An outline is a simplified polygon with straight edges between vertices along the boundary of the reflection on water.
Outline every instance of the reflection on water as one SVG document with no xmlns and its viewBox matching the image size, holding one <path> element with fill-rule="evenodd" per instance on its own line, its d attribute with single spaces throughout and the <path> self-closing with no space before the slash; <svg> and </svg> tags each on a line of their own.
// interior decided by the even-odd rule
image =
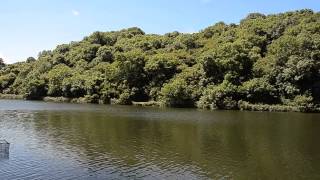
<svg viewBox="0 0 320 180">
<path fill-rule="evenodd" d="M 273 113 L 218 111 L 213 112 L 190 109 L 168 109 L 115 106 L 82 105 L 0 100 L 0 137 L 4 138 L 11 142 L 10 160 L 0 161 L 0 172 L 2 179 L 24 178 L 29 179 L 161 179 L 320 179 L 320 146 L 317 139 L 320 134 L 320 115 L 316 114 L 286 113 Z"/>
<path fill-rule="evenodd" d="M 9 151 L 10 145 L 6 140 L 0 139 L 0 160 L 4 159 L 8 159 L 9 157 Z"/>
<path fill-rule="evenodd" d="M 9 159 L 9 152 L 0 152 L 0 162 L 2 160 Z"/>
</svg>

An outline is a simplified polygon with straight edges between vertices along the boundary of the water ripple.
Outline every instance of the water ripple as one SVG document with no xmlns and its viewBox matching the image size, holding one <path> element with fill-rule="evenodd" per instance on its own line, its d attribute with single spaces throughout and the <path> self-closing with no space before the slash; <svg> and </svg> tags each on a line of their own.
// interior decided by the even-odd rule
<svg viewBox="0 0 320 180">
<path fill-rule="evenodd" d="M 320 179 L 320 147 L 316 137 L 320 137 L 320 126 L 319 115 L 284 114 L 276 113 L 265 114 L 242 112 L 201 112 L 194 110 L 181 110 L 109 106 L 56 104 L 35 102 L 5 101 L 0 101 L 0 138 L 4 138 L 11 142 L 10 154 L 9 158 L 0 159 L 0 180 L 23 179 L 149 179 L 276 179 Z"/>
</svg>

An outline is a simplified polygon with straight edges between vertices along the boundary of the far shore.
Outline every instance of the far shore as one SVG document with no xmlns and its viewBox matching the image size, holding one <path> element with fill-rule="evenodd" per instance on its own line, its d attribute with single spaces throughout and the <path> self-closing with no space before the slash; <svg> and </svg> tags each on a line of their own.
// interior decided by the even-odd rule
<svg viewBox="0 0 320 180">
<path fill-rule="evenodd" d="M 236 110 L 245 111 L 276 112 L 293 112 L 314 113 L 318 113 L 320 112 L 320 108 L 318 107 L 310 107 L 298 106 L 280 105 L 274 104 L 276 105 L 262 104 L 253 104 L 243 101 L 239 101 L 238 105 L 238 109 L 233 109 Z M 91 102 L 87 99 L 84 97 L 77 98 L 55 97 L 44 97 L 39 99 L 37 99 L 46 102 L 74 103 L 79 104 L 116 104 L 114 100 L 111 100 L 110 103 L 96 102 Z M 25 98 L 26 97 L 22 95 L 8 94 L 0 94 L 0 99 L 15 100 L 30 100 Z M 131 105 L 136 106 L 144 106 L 142 107 L 150 106 L 154 106 L 161 107 L 161 103 L 159 102 L 154 101 L 140 102 L 136 102 L 132 101 Z"/>
</svg>

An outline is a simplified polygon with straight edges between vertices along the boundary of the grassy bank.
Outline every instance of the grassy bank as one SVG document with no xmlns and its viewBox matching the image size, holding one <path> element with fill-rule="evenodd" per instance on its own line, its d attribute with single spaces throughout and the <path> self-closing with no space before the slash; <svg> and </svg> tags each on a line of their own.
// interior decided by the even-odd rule
<svg viewBox="0 0 320 180">
<path fill-rule="evenodd" d="M 25 99 L 23 95 L 8 94 L 0 94 L 0 99 Z"/>
<path fill-rule="evenodd" d="M 244 101 L 239 101 L 238 104 L 238 108 L 236 109 L 243 111 L 259 111 L 280 112 L 302 112 L 306 113 L 311 112 L 315 112 L 319 113 L 320 112 L 320 108 L 315 106 L 307 105 L 309 106 L 300 106 L 284 105 L 280 105 L 256 104 L 252 104 L 248 102 Z M 68 103 L 72 103 L 83 104 L 87 103 L 98 104 L 118 104 L 116 103 L 106 103 L 98 101 L 95 101 L 94 99 L 86 97 L 77 98 L 55 97 L 44 97 L 40 100 L 47 102 Z M 154 101 L 142 102 L 136 102 L 132 101 L 131 105 L 136 106 L 140 106 L 144 107 L 149 106 L 156 106 L 160 107 L 162 103 Z M 24 99 L 26 98 L 22 95 L 6 94 L 0 94 L 0 99 Z"/>
<path fill-rule="evenodd" d="M 150 101 L 148 102 L 132 102 L 132 105 L 137 106 L 160 106 L 160 103 L 155 101 Z"/>
<path fill-rule="evenodd" d="M 277 105 L 259 104 L 251 104 L 247 102 L 243 101 L 238 102 L 238 106 L 240 110 L 255 111 L 260 111 L 279 112 L 320 112 L 320 108 L 313 106 L 299 106 L 281 105 Z"/>
</svg>

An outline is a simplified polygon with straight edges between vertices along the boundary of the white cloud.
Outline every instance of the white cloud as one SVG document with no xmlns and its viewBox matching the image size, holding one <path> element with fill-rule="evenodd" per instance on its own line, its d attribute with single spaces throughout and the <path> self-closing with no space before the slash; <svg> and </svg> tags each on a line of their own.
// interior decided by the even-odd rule
<svg viewBox="0 0 320 180">
<path fill-rule="evenodd" d="M 80 12 L 76 10 L 72 10 L 72 14 L 75 16 L 79 16 L 80 14 Z"/>
<path fill-rule="evenodd" d="M 1 58 L 5 61 L 7 61 L 7 59 L 1 51 L 0 54 L 0 58 Z"/>
<path fill-rule="evenodd" d="M 2 58 L 4 62 L 4 63 L 9 64 L 10 64 L 17 62 L 12 60 L 12 59 L 5 55 L 1 52 L 0 53 L 0 58 Z"/>
</svg>

